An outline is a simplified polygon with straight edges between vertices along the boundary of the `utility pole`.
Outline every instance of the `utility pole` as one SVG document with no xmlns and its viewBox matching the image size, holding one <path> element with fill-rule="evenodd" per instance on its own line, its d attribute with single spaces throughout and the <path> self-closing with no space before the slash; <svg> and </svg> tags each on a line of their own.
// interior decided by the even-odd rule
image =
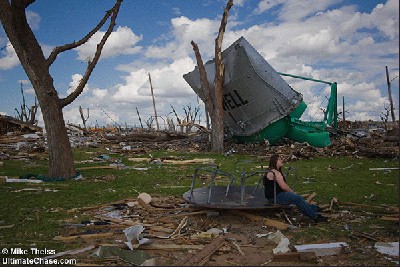
<svg viewBox="0 0 400 267">
<path fill-rule="evenodd" d="M 345 105 L 344 96 L 342 97 L 343 109 L 343 113 L 342 111 L 343 115 L 343 123 L 345 126 Z"/>
<path fill-rule="evenodd" d="M 157 115 L 155 101 L 153 90 L 153 86 L 152 85 L 150 73 L 148 73 L 150 85 L 152 98 L 153 101 L 153 105 L 155 117 L 156 120 L 157 130 L 159 130 L 158 116 Z"/>
<path fill-rule="evenodd" d="M 390 105 L 392 120 L 394 123 L 395 121 L 395 117 L 393 103 L 391 92 L 391 84 L 389 78 L 388 68 L 389 67 L 385 66 L 386 70 L 386 76 L 387 80 L 388 90 Z"/>
</svg>

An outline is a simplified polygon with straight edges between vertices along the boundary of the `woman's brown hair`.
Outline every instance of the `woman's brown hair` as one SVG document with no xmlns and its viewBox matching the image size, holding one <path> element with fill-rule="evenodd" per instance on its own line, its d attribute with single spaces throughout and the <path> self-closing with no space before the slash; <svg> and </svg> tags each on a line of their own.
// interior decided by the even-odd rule
<svg viewBox="0 0 400 267">
<path fill-rule="evenodd" d="M 279 170 L 277 166 L 277 161 L 278 161 L 280 157 L 278 154 L 274 154 L 270 157 L 269 166 L 270 171 L 271 169 L 275 169 L 279 171 L 281 171 L 280 167 Z"/>
</svg>

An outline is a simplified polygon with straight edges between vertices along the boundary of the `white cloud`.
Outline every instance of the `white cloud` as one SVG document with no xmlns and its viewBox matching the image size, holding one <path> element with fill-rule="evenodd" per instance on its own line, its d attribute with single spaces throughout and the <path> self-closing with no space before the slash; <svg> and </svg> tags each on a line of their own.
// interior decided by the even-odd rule
<svg viewBox="0 0 400 267">
<path fill-rule="evenodd" d="M 40 25 L 41 19 L 40 15 L 35 12 L 28 10 L 26 12 L 26 16 L 29 24 L 32 30 L 38 30 Z"/>
<path fill-rule="evenodd" d="M 107 41 L 102 51 L 101 58 L 105 58 L 112 57 L 119 55 L 124 55 L 135 54 L 141 51 L 141 46 L 135 46 L 143 37 L 142 35 L 138 36 L 134 34 L 130 28 L 126 27 L 118 27 L 116 31 L 112 32 Z M 105 32 L 97 32 L 88 42 L 81 46 L 75 49 L 78 53 L 78 60 L 87 60 L 88 58 L 92 59 L 96 50 L 96 46 L 101 40 Z"/>
<path fill-rule="evenodd" d="M 83 77 L 81 74 L 73 74 L 71 78 L 72 78 L 72 81 L 71 81 L 67 90 L 67 94 L 69 95 L 70 94 L 76 89 Z M 86 84 L 82 92 L 82 93 L 86 93 L 89 89 L 87 84 Z"/>
<path fill-rule="evenodd" d="M 399 35 L 399 0 L 390 0 L 385 4 L 378 4 L 374 9 L 371 14 L 371 23 L 375 26 L 387 36 L 391 39 L 398 39 Z"/>
<path fill-rule="evenodd" d="M 151 58 L 170 58 L 175 60 L 186 57 L 193 54 L 193 49 L 190 41 L 194 41 L 198 46 L 203 58 L 210 58 L 214 53 L 214 40 L 219 27 L 220 21 L 218 20 L 212 20 L 204 18 L 195 20 L 192 20 L 184 16 L 180 16 L 171 20 L 173 40 L 165 45 L 161 46 L 150 46 L 146 51 L 145 56 Z"/>
<path fill-rule="evenodd" d="M 120 102 L 131 102 L 133 103 L 141 101 L 145 101 L 151 104 L 151 95 L 149 79 L 149 74 L 150 72 L 153 87 L 156 98 L 160 97 L 164 98 L 170 98 L 174 100 L 177 98 L 183 98 L 194 94 L 182 77 L 182 75 L 194 69 L 194 64 L 191 58 L 186 58 L 177 60 L 172 63 L 156 69 L 140 69 L 133 71 L 129 75 L 125 77 L 125 84 L 118 86 L 117 92 L 113 96 L 113 100 Z"/>
<path fill-rule="evenodd" d="M 13 47 L 9 41 L 6 46 L 0 52 L 0 70 L 7 70 L 19 65 L 20 63 L 15 51 Z"/>
<path fill-rule="evenodd" d="M 102 99 L 106 97 L 108 94 L 108 90 L 106 89 L 102 89 L 96 88 L 92 90 L 92 93 L 94 97 L 98 99 Z"/>
<path fill-rule="evenodd" d="M 340 1 L 338 0 L 321 0 L 317 1 L 311 0 L 261 0 L 258 6 L 255 11 L 256 14 L 260 14 L 275 8 L 281 7 L 276 11 L 280 20 L 289 21 L 298 21 L 303 19 L 309 16 L 317 14 L 320 11 L 322 11 Z"/>
</svg>

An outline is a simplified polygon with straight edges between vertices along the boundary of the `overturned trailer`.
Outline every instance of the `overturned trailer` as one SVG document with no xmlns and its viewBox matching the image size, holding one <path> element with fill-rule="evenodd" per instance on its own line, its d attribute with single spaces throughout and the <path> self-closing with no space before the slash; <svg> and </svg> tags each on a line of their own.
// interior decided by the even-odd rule
<svg viewBox="0 0 400 267">
<path fill-rule="evenodd" d="M 317 122 L 304 122 L 299 120 L 307 106 L 303 100 L 302 94 L 296 92 L 250 44 L 243 36 L 222 52 L 222 61 L 225 67 L 224 71 L 223 94 L 224 124 L 229 127 L 235 141 L 245 143 L 258 142 L 267 139 L 272 145 L 284 136 L 296 141 L 305 142 L 317 147 L 324 147 L 330 145 L 329 133 L 326 129 L 328 125 L 327 121 Z M 198 68 L 182 76 L 196 93 L 201 97 L 203 97 Z M 330 101 L 325 116 L 331 118 L 336 110 L 336 83 L 330 83 L 333 88 Z M 215 63 L 212 59 L 205 64 L 208 81 L 213 91 L 215 72 Z M 331 121 L 337 118 L 337 114 Z M 298 76 L 295 78 L 304 78 Z"/>
</svg>

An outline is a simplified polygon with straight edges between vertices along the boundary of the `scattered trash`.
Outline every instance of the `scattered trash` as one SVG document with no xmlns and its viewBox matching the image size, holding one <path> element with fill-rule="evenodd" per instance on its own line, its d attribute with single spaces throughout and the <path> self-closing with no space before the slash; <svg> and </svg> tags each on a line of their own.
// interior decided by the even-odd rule
<svg viewBox="0 0 400 267">
<path fill-rule="evenodd" d="M 42 180 L 34 179 L 26 179 L 10 178 L 6 177 L 6 182 L 11 183 L 40 183 L 44 182 Z"/>
<path fill-rule="evenodd" d="M 148 244 L 151 242 L 150 239 L 144 238 L 141 235 L 141 234 L 144 230 L 145 229 L 143 225 L 134 225 L 136 226 L 132 226 L 123 230 L 127 239 L 127 242 L 124 243 L 132 250 L 134 249 L 134 246 L 138 246 L 137 247 L 144 244 Z M 132 241 L 134 241 L 134 244 L 132 244 Z"/>
<path fill-rule="evenodd" d="M 269 240 L 277 244 L 277 247 L 273 249 L 273 254 L 284 253 L 290 252 L 290 248 L 289 247 L 290 243 L 288 238 L 283 235 L 280 231 L 281 230 L 278 230 L 274 233 L 269 233 L 267 236 L 268 240 Z"/>
<path fill-rule="evenodd" d="M 314 244 L 299 245 L 294 246 L 297 252 L 311 252 L 309 251 L 315 252 L 315 254 L 319 257 L 326 256 L 330 256 L 339 254 L 344 247 L 348 247 L 348 244 L 344 242 L 336 242 L 332 243 Z"/>
<path fill-rule="evenodd" d="M 209 233 L 213 235 L 218 235 L 223 233 L 223 230 L 221 230 L 217 228 L 212 228 L 208 230 L 207 229 L 206 233 Z"/>
<path fill-rule="evenodd" d="M 111 257 L 117 257 L 123 260 L 131 263 L 135 265 L 141 265 L 152 258 L 146 252 L 139 250 L 124 250 L 118 247 L 112 246 L 100 246 L 93 254 L 98 257 L 106 258 Z M 143 266 L 147 266 L 149 265 L 145 265 Z"/>
<path fill-rule="evenodd" d="M 379 253 L 387 255 L 394 257 L 399 258 L 399 242 L 376 242 L 374 246 L 374 247 Z"/>
</svg>

